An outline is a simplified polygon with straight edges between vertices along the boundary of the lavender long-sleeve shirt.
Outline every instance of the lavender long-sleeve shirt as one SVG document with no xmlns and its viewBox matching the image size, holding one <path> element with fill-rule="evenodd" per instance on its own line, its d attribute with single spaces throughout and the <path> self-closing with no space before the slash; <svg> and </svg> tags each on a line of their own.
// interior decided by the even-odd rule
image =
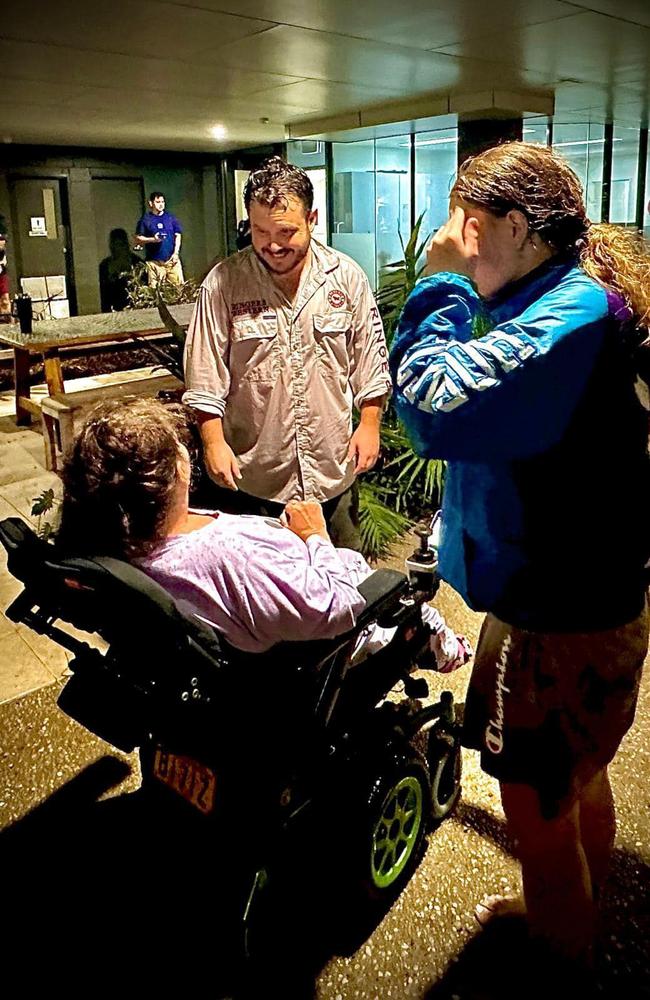
<svg viewBox="0 0 650 1000">
<path fill-rule="evenodd" d="M 356 586 L 372 571 L 358 552 L 337 548 L 320 536 L 311 536 L 306 543 L 275 519 L 219 513 L 213 523 L 191 532 L 166 538 L 149 556 L 137 561 L 139 566 L 177 599 L 187 602 L 198 615 L 216 627 L 234 647 L 247 651 L 261 653 L 277 642 L 289 640 L 300 641 L 333 637 L 352 628 L 365 603 Z"/>
</svg>

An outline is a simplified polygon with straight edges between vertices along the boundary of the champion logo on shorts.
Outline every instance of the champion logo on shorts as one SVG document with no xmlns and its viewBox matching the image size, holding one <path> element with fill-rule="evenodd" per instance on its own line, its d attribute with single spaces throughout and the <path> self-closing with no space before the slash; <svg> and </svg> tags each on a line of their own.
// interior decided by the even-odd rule
<svg viewBox="0 0 650 1000">
<path fill-rule="evenodd" d="M 346 304 L 346 295 L 339 289 L 333 289 L 328 294 L 328 303 L 334 308 L 340 308 Z"/>
<path fill-rule="evenodd" d="M 511 636 L 507 635 L 504 639 L 496 666 L 496 683 L 495 696 L 496 700 L 495 717 L 489 721 L 485 731 L 485 744 L 488 751 L 496 755 L 500 754 L 504 747 L 504 694 L 510 693 L 510 689 L 505 686 L 504 682 L 508 660 L 508 655 L 512 642 Z"/>
</svg>

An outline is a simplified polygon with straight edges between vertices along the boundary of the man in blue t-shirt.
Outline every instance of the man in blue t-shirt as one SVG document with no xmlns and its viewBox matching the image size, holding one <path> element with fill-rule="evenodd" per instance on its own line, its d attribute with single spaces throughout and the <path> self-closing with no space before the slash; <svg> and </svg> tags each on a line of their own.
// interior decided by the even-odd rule
<svg viewBox="0 0 650 1000">
<path fill-rule="evenodd" d="M 135 241 L 138 246 L 145 248 L 146 262 L 149 284 L 153 286 L 166 279 L 180 285 L 185 280 L 179 255 L 181 243 L 182 228 L 175 216 L 165 210 L 165 197 L 162 192 L 154 191 L 149 198 L 149 210 L 142 216 L 137 225 Z"/>
</svg>

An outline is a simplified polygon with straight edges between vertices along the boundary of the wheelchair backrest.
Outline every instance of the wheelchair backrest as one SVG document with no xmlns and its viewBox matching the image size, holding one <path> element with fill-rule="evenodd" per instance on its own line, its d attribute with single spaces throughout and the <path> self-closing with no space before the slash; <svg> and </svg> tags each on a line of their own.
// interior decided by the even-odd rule
<svg viewBox="0 0 650 1000">
<path fill-rule="evenodd" d="M 26 586 L 20 599 L 23 608 L 37 608 L 41 621 L 60 619 L 83 631 L 98 634 L 109 643 L 113 657 L 118 657 L 139 676 L 184 683 L 186 673 L 211 671 L 225 664 L 227 658 L 216 633 L 193 616 L 185 613 L 165 590 L 141 571 L 128 563 L 107 557 L 83 558 L 62 556 L 53 545 L 42 540 L 19 518 L 10 518 L 0 522 L 0 540 L 7 550 L 9 571 Z"/>
</svg>

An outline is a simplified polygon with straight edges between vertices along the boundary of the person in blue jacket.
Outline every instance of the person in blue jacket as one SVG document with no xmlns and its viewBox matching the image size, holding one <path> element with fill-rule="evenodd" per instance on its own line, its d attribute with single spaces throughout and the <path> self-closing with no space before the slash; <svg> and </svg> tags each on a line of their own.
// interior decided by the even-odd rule
<svg viewBox="0 0 650 1000">
<path fill-rule="evenodd" d="M 465 707 L 465 745 L 480 750 L 483 769 L 499 779 L 504 810 L 522 868 L 523 896 L 515 898 L 490 897 L 476 909 L 480 924 L 497 915 L 526 914 L 530 931 L 570 958 L 592 958 L 596 899 L 605 877 L 615 834 L 615 816 L 607 768 L 634 716 L 641 669 L 649 645 L 644 568 L 649 555 L 650 480 L 647 415 L 635 391 L 637 363 L 650 322 L 650 261 L 636 234 L 608 225 L 591 225 L 587 219 L 579 181 L 568 165 L 548 148 L 509 142 L 464 162 L 451 192 L 451 216 L 429 245 L 426 269 L 405 305 L 390 357 L 397 409 L 418 455 L 447 459 L 439 572 L 473 609 L 486 612 Z"/>
</svg>

